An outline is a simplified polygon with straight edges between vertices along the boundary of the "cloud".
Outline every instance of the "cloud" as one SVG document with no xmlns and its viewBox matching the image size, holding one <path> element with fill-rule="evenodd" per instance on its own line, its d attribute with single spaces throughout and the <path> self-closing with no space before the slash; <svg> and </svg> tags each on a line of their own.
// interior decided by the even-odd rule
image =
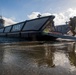
<svg viewBox="0 0 76 75">
<path fill-rule="evenodd" d="M 65 24 L 66 21 L 69 21 L 69 18 L 75 16 L 76 16 L 76 9 L 68 8 L 70 9 L 68 9 L 63 12 L 58 13 L 54 13 L 52 14 L 47 12 L 47 13 L 34 12 L 33 12 L 29 15 L 27 16 L 31 19 L 37 18 L 37 15 L 40 14 L 43 16 L 54 15 L 55 15 L 55 20 L 54 18 L 55 25 L 60 25 Z"/>
<path fill-rule="evenodd" d="M 5 19 L 5 24 L 4 25 L 6 26 L 11 25 L 16 23 L 15 20 L 14 22 L 12 18 L 9 18 L 3 17 L 4 21 Z"/>
<path fill-rule="evenodd" d="M 69 8 L 65 13 L 66 16 L 66 14 L 70 17 L 72 17 L 76 15 L 76 9 Z"/>
<path fill-rule="evenodd" d="M 55 15 L 55 20 L 54 18 L 55 24 L 56 25 L 58 25 L 65 24 L 66 20 L 65 19 L 65 15 L 64 17 L 63 13 L 58 13 L 60 14 L 52 14 Z"/>
<path fill-rule="evenodd" d="M 42 13 L 39 12 L 32 12 L 32 14 L 27 16 L 31 19 L 37 18 L 37 15 Z"/>
</svg>

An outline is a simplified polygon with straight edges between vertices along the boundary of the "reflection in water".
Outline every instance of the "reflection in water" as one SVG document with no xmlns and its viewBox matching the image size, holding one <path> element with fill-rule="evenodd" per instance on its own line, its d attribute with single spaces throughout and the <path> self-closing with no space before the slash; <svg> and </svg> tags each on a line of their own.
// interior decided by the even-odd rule
<svg viewBox="0 0 76 75">
<path fill-rule="evenodd" d="M 21 43 L 5 44 L 0 44 L 0 50 L 1 48 L 0 53 L 0 75 L 31 75 L 29 74 L 34 75 L 76 75 L 76 43 L 72 42 L 63 42 L 57 43 L 59 42 L 55 43 L 54 42 L 52 43 L 48 43 L 50 44 L 45 43 L 41 44 L 37 43 L 36 44 L 32 42 L 33 43 L 29 42 L 31 43 Z"/>
<path fill-rule="evenodd" d="M 38 65 L 39 66 L 43 66 L 41 65 L 45 66 L 50 67 L 55 67 L 55 65 L 53 63 L 54 57 L 54 53 L 53 55 L 54 51 L 54 47 L 51 47 L 47 45 L 43 47 L 44 52 L 45 53 L 41 53 L 41 56 L 43 54 L 43 56 L 35 60 Z M 37 47 L 37 49 L 38 49 L 38 48 Z M 41 48 L 40 49 L 41 51 Z M 39 55 L 39 54 L 38 53 L 38 55 Z"/>
<path fill-rule="evenodd" d="M 3 62 L 4 50 L 3 46 L 0 46 L 0 63 L 2 63 Z"/>
<path fill-rule="evenodd" d="M 70 51 L 68 53 L 68 57 L 72 66 L 73 64 L 76 68 L 76 51 L 75 53 L 76 49 L 76 43 L 72 43 L 70 46 L 70 50 L 69 48 Z"/>
</svg>

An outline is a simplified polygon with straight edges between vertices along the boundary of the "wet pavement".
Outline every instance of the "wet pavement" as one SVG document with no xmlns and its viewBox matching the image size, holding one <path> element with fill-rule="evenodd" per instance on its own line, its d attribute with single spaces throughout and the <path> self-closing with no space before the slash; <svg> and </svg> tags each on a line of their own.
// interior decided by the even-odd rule
<svg viewBox="0 0 76 75">
<path fill-rule="evenodd" d="M 74 42 L 16 42 L 12 43 L 0 43 L 0 75 L 76 75 L 76 43 Z"/>
</svg>

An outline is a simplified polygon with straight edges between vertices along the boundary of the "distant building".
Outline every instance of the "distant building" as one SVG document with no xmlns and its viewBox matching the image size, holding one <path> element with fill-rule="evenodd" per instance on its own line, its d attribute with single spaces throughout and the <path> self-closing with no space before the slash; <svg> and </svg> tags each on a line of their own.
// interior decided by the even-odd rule
<svg viewBox="0 0 76 75">
<path fill-rule="evenodd" d="M 0 16 L 0 28 L 4 27 L 4 22 L 5 22 L 2 18 L 2 16 Z"/>
<path fill-rule="evenodd" d="M 65 34 L 68 34 L 66 33 L 70 30 L 69 25 L 64 24 L 66 25 L 61 25 L 55 26 L 55 30 L 58 32 Z"/>
</svg>

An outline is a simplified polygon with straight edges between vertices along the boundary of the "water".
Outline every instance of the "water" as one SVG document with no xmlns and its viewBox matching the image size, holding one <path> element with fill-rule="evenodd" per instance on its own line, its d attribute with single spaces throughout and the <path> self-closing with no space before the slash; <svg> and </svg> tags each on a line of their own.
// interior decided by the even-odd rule
<svg viewBox="0 0 76 75">
<path fill-rule="evenodd" d="M 76 75 L 76 43 L 74 42 L 36 42 L 38 41 L 34 42 L 21 42 L 15 41 L 17 42 L 10 43 L 10 41 L 3 43 L 2 41 L 0 44 L 0 75 Z"/>
</svg>

